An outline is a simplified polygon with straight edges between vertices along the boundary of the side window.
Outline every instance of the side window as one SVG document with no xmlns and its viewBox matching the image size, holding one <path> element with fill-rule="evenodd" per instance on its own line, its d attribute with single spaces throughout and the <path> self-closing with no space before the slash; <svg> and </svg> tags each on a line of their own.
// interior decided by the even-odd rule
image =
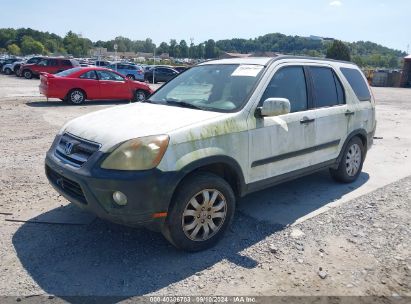
<svg viewBox="0 0 411 304">
<path fill-rule="evenodd" d="M 61 62 L 62 66 L 72 66 L 71 62 L 69 61 L 71 60 L 62 60 L 62 64 Z"/>
<path fill-rule="evenodd" d="M 124 81 L 124 78 L 117 74 L 109 71 L 97 71 L 98 76 L 100 80 L 120 81 Z"/>
<path fill-rule="evenodd" d="M 47 65 L 50 66 L 58 66 L 58 61 L 55 59 L 49 59 Z"/>
<path fill-rule="evenodd" d="M 346 78 L 357 97 L 360 101 L 368 101 L 371 99 L 371 95 L 367 85 L 364 79 L 359 70 L 355 69 L 347 68 L 342 68 L 340 69 L 344 76 Z"/>
<path fill-rule="evenodd" d="M 267 87 L 264 93 L 260 102 L 260 107 L 266 99 L 275 97 L 282 98 L 286 98 L 290 101 L 291 107 L 291 112 L 305 111 L 308 107 L 307 100 L 307 92 L 306 81 L 304 72 L 303 67 L 299 66 L 291 66 L 282 68 L 276 72 Z"/>
<path fill-rule="evenodd" d="M 97 80 L 97 76 L 95 72 L 96 71 L 89 71 L 81 75 L 80 76 L 81 79 L 90 79 Z"/>
<path fill-rule="evenodd" d="M 47 61 L 48 63 L 47 59 L 41 59 L 43 60 L 39 61 L 37 65 L 42 66 L 47 66 Z"/>
<path fill-rule="evenodd" d="M 331 68 L 319 67 L 310 67 L 310 72 L 312 80 L 313 86 L 314 104 L 316 108 L 334 106 L 343 103 L 343 90 L 339 81 L 334 74 L 333 70 Z M 338 85 L 335 84 L 338 83 Z"/>
</svg>

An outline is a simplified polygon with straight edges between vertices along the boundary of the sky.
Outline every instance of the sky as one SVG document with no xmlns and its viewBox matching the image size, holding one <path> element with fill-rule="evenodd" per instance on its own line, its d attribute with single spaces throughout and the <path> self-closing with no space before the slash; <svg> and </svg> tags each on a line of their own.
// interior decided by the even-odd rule
<svg viewBox="0 0 411 304">
<path fill-rule="evenodd" d="M 235 38 L 253 38 L 269 33 L 282 33 L 287 35 L 331 37 L 349 42 L 362 40 L 375 42 L 398 50 L 407 51 L 408 44 L 411 53 L 411 33 L 410 28 L 411 0 L 289 0 L 285 1 L 267 0 L 205 0 L 201 1 L 191 0 L 158 0 L 154 1 L 124 0 L 109 1 L 101 0 L 1 0 L 1 9 L 0 28 L 9 28 L 30 27 L 37 30 L 52 32 L 63 36 L 70 30 L 94 41 L 101 40 L 111 40 L 118 36 L 122 36 L 135 40 L 143 40 L 149 36 L 157 45 L 163 41 L 169 42 L 172 38 L 179 40 L 184 39 L 189 43 L 192 37 L 196 45 L 211 38 L 215 40 Z"/>
</svg>

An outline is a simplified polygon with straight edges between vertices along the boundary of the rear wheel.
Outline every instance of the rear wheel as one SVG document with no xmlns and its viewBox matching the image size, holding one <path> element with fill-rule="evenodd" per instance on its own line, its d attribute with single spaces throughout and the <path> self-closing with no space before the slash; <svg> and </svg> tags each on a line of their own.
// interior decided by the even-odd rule
<svg viewBox="0 0 411 304">
<path fill-rule="evenodd" d="M 33 73 L 29 70 L 24 70 L 23 72 L 23 76 L 27 79 L 31 79 L 33 77 Z"/>
<path fill-rule="evenodd" d="M 72 104 L 76 104 L 77 105 L 82 104 L 85 100 L 85 95 L 83 91 L 79 89 L 75 89 L 71 91 L 70 91 L 67 98 Z"/>
<path fill-rule="evenodd" d="M 7 75 L 11 75 L 12 71 L 10 68 L 6 68 L 5 70 L 5 74 Z"/>
<path fill-rule="evenodd" d="M 331 176 L 336 180 L 345 183 L 349 183 L 355 181 L 361 173 L 364 160 L 365 150 L 362 140 L 358 137 L 355 137 L 350 140 L 345 149 L 341 160 L 337 169 L 330 169 Z"/>
<path fill-rule="evenodd" d="M 205 173 L 198 173 L 183 181 L 178 188 L 175 198 L 169 211 L 163 231 L 163 235 L 176 247 L 188 251 L 197 251 L 206 249 L 216 244 L 229 226 L 234 215 L 235 203 L 235 197 L 232 189 L 228 183 L 223 179 L 216 175 L 204 172 Z"/>
</svg>

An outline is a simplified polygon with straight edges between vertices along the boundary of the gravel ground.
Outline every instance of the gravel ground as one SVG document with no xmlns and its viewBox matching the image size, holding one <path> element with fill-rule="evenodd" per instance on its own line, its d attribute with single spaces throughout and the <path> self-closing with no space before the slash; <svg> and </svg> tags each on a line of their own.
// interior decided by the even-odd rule
<svg viewBox="0 0 411 304">
<path fill-rule="evenodd" d="M 363 196 L 346 202 L 295 225 L 278 224 L 251 216 L 239 208 L 232 227 L 225 238 L 214 248 L 200 253 L 188 254 L 176 250 L 166 242 L 160 234 L 123 227 L 89 217 L 70 205 L 50 187 L 43 173 L 44 155 L 60 126 L 73 117 L 120 103 L 92 102 L 80 107 L 68 107 L 57 101 L 47 102 L 35 92 L 36 81 L 25 82 L 20 79 L 5 80 L 5 76 L 0 75 L 0 203 L 0 295 L 23 296 L 52 294 L 73 303 L 68 296 L 86 295 L 117 296 L 116 301 L 143 295 L 311 295 L 348 295 L 411 296 L 410 272 L 411 268 L 411 178 L 406 178 Z M 29 220 L 37 216 L 41 219 L 62 217 L 80 219 L 79 225 L 40 224 L 4 221 L 8 218 Z M 409 91 L 377 89 L 377 97 L 383 98 L 383 105 L 394 104 L 393 96 L 410 96 Z M 26 91 L 21 83 L 29 83 L 32 87 Z M 401 104 L 397 103 L 391 107 L 400 109 Z M 409 103 L 410 99 L 402 99 L 403 104 Z M 13 95 L 14 87 L 20 94 Z M 247 196 L 240 204 L 247 202 Z"/>
</svg>

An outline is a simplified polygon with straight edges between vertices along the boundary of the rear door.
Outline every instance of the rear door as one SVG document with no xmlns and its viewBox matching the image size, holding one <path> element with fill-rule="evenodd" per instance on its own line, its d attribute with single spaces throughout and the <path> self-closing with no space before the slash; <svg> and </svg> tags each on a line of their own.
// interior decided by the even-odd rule
<svg viewBox="0 0 411 304">
<path fill-rule="evenodd" d="M 60 70 L 61 72 L 60 61 L 61 60 L 56 59 L 48 59 L 47 63 L 47 67 L 46 68 L 48 73 L 53 73 L 51 74 L 58 73 Z"/>
<path fill-rule="evenodd" d="M 313 109 L 315 116 L 315 134 L 314 145 L 319 148 L 312 156 L 312 163 L 319 163 L 331 160 L 337 158 L 348 134 L 348 122 L 352 112 L 346 102 L 346 94 L 339 78 L 331 66 L 321 64 L 315 65 L 309 65 L 309 75 L 312 88 L 313 104 Z"/>
<path fill-rule="evenodd" d="M 127 80 L 122 76 L 118 74 L 111 71 L 102 70 L 98 70 L 97 73 L 99 79 L 100 87 L 100 95 L 102 99 L 132 99 L 132 93 Z"/>
<path fill-rule="evenodd" d="M 100 99 L 102 98 L 100 92 L 100 83 L 97 76 L 96 72 L 93 70 L 91 70 L 80 75 L 81 83 L 82 88 L 86 91 L 87 98 L 90 99 Z"/>
</svg>

